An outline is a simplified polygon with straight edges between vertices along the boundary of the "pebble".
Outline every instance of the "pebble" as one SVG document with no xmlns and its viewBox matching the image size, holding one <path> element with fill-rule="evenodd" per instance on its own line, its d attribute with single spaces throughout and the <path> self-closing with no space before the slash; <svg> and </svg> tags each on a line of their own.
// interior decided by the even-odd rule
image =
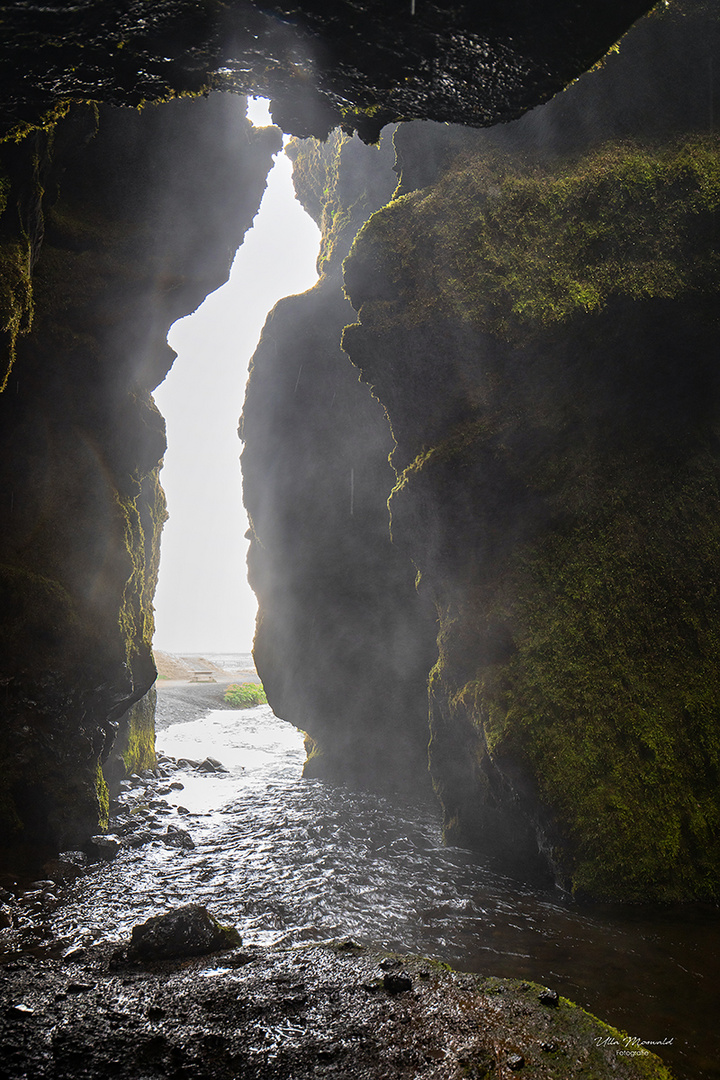
<svg viewBox="0 0 720 1080">
<path fill-rule="evenodd" d="M 122 841 L 118 836 L 111 834 L 101 834 L 91 837 L 91 842 L 97 850 L 99 856 L 108 861 L 114 858 L 119 852 L 123 845 Z"/>
<path fill-rule="evenodd" d="M 407 974 L 403 973 L 390 972 L 384 975 L 383 980 L 383 984 L 384 988 L 388 993 L 395 994 L 408 991 L 412 989 L 412 980 Z"/>
<path fill-rule="evenodd" d="M 6 1015 L 10 1017 L 26 1018 L 34 1013 L 34 1009 L 22 1003 L 9 1007 L 6 1011 Z"/>
<path fill-rule="evenodd" d="M 188 849 L 192 849 L 196 846 L 189 833 L 172 825 L 168 825 L 167 832 L 160 837 L 167 846 Z"/>
<path fill-rule="evenodd" d="M 557 991 L 545 988 L 539 995 L 538 1000 L 543 1004 L 553 1007 L 557 1007 L 559 1003 L 559 996 Z"/>
<path fill-rule="evenodd" d="M 82 851 L 66 851 L 60 853 L 57 857 L 44 864 L 43 871 L 52 879 L 54 884 L 61 883 L 70 883 L 84 874 L 88 863 L 88 856 Z"/>
<path fill-rule="evenodd" d="M 522 1054 L 509 1054 L 506 1060 L 509 1069 L 515 1071 L 521 1069 L 525 1063 Z"/>
<path fill-rule="evenodd" d="M 127 838 L 126 843 L 127 846 L 132 849 L 137 849 L 151 842 L 155 837 L 153 833 L 148 829 L 141 828 L 133 833 Z"/>
</svg>

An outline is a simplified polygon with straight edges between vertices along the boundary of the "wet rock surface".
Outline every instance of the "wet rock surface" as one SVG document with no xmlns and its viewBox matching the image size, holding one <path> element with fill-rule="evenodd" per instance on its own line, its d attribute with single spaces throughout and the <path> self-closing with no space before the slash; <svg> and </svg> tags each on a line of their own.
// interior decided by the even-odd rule
<svg viewBox="0 0 720 1080">
<path fill-rule="evenodd" d="M 156 769 L 145 769 L 121 782 L 118 798 L 112 803 L 107 832 L 94 835 L 87 842 L 84 850 L 62 852 L 42 865 L 44 878 L 30 881 L 21 874 L 6 873 L 0 876 L 0 957 L 13 959 L 29 953 L 46 956 L 68 955 L 92 942 L 92 936 L 81 931 L 69 940 L 58 934 L 50 920 L 51 913 L 66 899 L 73 884 L 85 874 L 99 872 L 122 853 L 155 844 L 169 848 L 179 859 L 196 847 L 190 831 L 176 823 L 179 819 L 184 824 L 197 816 L 169 799 L 176 799 L 185 786 L 179 781 L 168 778 L 190 771 L 203 775 L 224 776 L 227 771 L 219 760 L 212 758 L 211 770 L 201 768 L 204 762 L 177 759 L 158 751 Z M 202 935 L 202 917 L 195 915 L 187 925 Z M 225 941 L 224 936 L 213 938 L 211 933 L 208 940 Z"/>
<path fill-rule="evenodd" d="M 402 990 L 388 990 L 381 962 L 386 956 L 350 942 L 322 946 L 234 950 L 216 958 L 132 963 L 110 945 L 93 948 L 80 960 L 23 960 L 0 967 L 0 1038 L 4 1047 L 3 1072 L 7 1078 L 124 1077 L 272 1080 L 303 1080 L 310 1077 L 342 1077 L 348 1080 L 423 1077 L 434 1080 L 513 1075 L 572 1080 L 582 1077 L 669 1080 L 670 1074 L 654 1055 L 562 998 L 557 1008 L 549 1008 L 538 1001 L 542 988 L 535 984 L 460 974 L 426 960 L 402 957 L 393 974 L 406 982 Z"/>
<path fill-rule="evenodd" d="M 128 958 L 134 960 L 163 960 L 181 957 L 203 955 L 241 944 L 240 934 L 232 927 L 222 926 L 202 905 L 192 904 L 183 906 L 164 915 L 154 917 L 133 929 L 130 946 L 128 950 Z"/>
<path fill-rule="evenodd" d="M 646 0 L 615 0 L 598 8 L 565 0 L 547 0 L 540 6 L 520 0 L 501 5 L 460 5 L 438 2 L 387 6 L 366 0 L 306 0 L 302 4 L 206 1 L 202 6 L 187 0 L 137 0 L 129 5 L 97 0 L 70 6 L 3 4 L 3 21 L 0 129 L 36 120 L 49 108 L 70 97 L 134 106 L 182 93 L 199 93 L 215 87 L 262 93 L 274 100 L 273 116 L 289 133 L 324 137 L 338 122 L 372 140 L 385 122 L 398 118 L 421 117 L 477 125 L 509 118 L 549 97 L 599 58 L 651 4 Z"/>
</svg>

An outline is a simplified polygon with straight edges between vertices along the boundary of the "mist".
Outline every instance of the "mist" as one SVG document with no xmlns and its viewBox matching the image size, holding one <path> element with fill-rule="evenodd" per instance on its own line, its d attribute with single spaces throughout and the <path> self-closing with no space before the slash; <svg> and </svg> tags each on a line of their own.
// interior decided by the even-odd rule
<svg viewBox="0 0 720 1080">
<path fill-rule="evenodd" d="M 291 162 L 280 152 L 270 175 L 259 213 L 236 256 L 228 283 L 209 296 L 195 313 L 175 323 L 167 339 L 178 356 L 168 376 L 155 393 L 156 403 L 166 419 L 168 447 L 161 475 L 170 517 L 163 532 L 159 581 L 155 600 L 156 620 L 155 647 L 166 652 L 245 652 L 251 649 L 257 605 L 246 579 L 247 517 L 243 507 L 237 431 L 249 364 L 268 312 L 281 297 L 307 290 L 318 280 L 315 267 L 320 237 L 319 230 L 294 197 Z M 250 100 L 248 114 L 255 126 L 271 124 L 266 101 Z"/>
</svg>

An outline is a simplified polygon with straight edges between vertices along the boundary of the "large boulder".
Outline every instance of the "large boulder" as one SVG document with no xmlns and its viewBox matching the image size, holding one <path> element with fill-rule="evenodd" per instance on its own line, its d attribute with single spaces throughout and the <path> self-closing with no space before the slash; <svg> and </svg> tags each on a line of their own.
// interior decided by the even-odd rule
<svg viewBox="0 0 720 1080">
<path fill-rule="evenodd" d="M 240 934 L 233 928 L 221 925 L 202 905 L 192 904 L 180 907 L 161 916 L 156 916 L 133 928 L 128 953 L 129 960 L 161 960 L 201 955 L 235 947 L 241 944 Z"/>
</svg>

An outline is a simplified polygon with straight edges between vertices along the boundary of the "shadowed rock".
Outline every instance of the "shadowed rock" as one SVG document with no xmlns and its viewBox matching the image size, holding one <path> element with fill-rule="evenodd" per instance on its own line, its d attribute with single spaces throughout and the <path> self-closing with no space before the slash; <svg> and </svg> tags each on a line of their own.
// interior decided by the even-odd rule
<svg viewBox="0 0 720 1080">
<path fill-rule="evenodd" d="M 162 916 L 156 916 L 133 928 L 128 956 L 132 960 L 160 960 L 201 955 L 235 947 L 241 944 L 240 934 L 232 927 L 224 927 L 201 905 L 191 904 L 176 909 Z"/>
</svg>

